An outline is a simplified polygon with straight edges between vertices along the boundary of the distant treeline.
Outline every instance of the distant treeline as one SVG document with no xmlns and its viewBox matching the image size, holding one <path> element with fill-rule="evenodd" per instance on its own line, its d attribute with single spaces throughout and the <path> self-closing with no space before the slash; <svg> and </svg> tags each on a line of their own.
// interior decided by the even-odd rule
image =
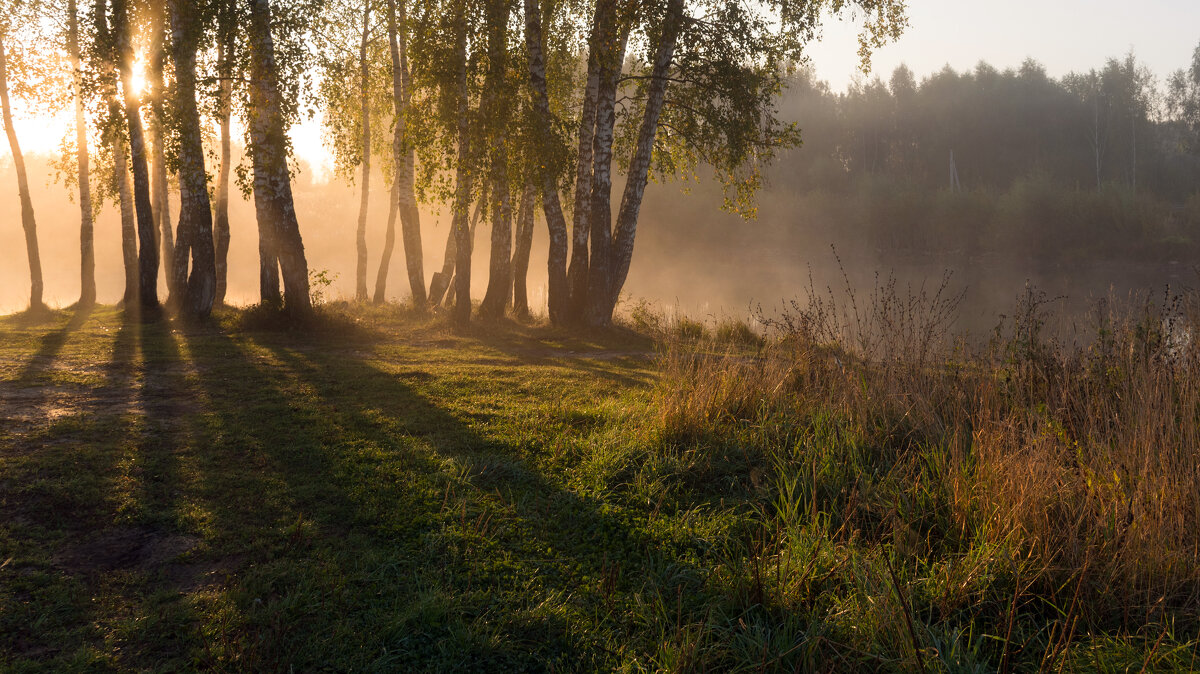
<svg viewBox="0 0 1200 674">
<path fill-rule="evenodd" d="M 803 193 L 809 206 L 878 247 L 907 251 L 960 251 L 968 255 L 1005 251 L 1036 256 L 1163 256 L 1200 243 L 1200 101 L 1200 48 L 1190 67 L 1160 81 L 1132 54 L 1109 60 L 1101 68 L 1054 79 L 1036 61 L 1028 60 L 1018 69 L 999 70 L 983 62 L 970 72 L 956 72 L 948 67 L 919 81 L 907 66 L 899 66 L 886 83 L 878 77 L 839 93 L 801 69 L 781 105 L 784 118 L 798 120 L 805 146 L 783 156 L 773 175 L 771 192 Z"/>
</svg>

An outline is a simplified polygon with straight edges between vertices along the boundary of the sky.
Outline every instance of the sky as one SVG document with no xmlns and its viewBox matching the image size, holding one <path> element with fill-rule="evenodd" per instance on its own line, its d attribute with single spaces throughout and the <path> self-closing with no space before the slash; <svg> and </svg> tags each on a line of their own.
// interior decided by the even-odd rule
<svg viewBox="0 0 1200 674">
<path fill-rule="evenodd" d="M 972 69 L 981 59 L 1000 69 L 1018 66 L 1028 56 L 1041 62 L 1052 77 L 1102 66 L 1106 58 L 1122 56 L 1131 49 L 1160 78 L 1188 65 L 1200 38 L 1200 0 L 908 0 L 909 28 L 900 40 L 875 53 L 871 76 L 878 75 L 886 81 L 895 67 L 905 62 L 920 78 L 949 65 L 956 70 Z M 856 28 L 848 22 L 828 23 L 823 40 L 808 51 L 819 78 L 829 81 L 835 90 L 843 90 L 854 78 L 858 69 Z"/>
</svg>

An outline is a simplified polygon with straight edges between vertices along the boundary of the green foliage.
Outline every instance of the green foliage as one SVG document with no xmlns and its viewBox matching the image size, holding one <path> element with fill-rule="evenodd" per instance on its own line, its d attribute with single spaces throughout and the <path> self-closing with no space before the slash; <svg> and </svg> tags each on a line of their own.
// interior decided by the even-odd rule
<svg viewBox="0 0 1200 674">
<path fill-rule="evenodd" d="M 312 305 L 318 305 L 326 303 L 327 299 L 326 294 L 331 286 L 335 283 L 339 275 L 326 269 L 318 270 L 309 270 L 309 285 Z"/>
<path fill-rule="evenodd" d="M 336 167 L 341 177 L 352 182 L 359 177 L 356 171 L 362 164 L 364 152 L 370 152 L 384 168 L 385 179 L 389 179 L 393 170 L 392 133 L 395 115 L 392 92 L 392 70 L 387 31 L 386 4 L 369 0 L 337 2 L 324 4 L 320 30 L 316 32 L 318 51 L 317 61 L 321 75 L 317 91 L 323 115 L 325 145 L 332 149 Z M 365 87 L 372 122 L 370 147 L 362 148 L 362 94 Z M 364 7 L 368 7 L 366 60 L 369 74 L 367 83 L 362 81 L 360 62 Z"/>
</svg>

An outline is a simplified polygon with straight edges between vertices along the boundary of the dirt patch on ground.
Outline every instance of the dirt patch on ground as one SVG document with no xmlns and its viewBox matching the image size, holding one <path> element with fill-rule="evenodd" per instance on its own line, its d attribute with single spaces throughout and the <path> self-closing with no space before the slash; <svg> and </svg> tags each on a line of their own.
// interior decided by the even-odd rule
<svg viewBox="0 0 1200 674">
<path fill-rule="evenodd" d="M 81 415 L 100 414 L 111 417 L 132 415 L 178 422 L 184 415 L 201 411 L 203 407 L 196 393 L 189 389 L 179 390 L 158 384 L 128 385 L 119 384 L 96 387 L 61 385 L 17 385 L 0 382 L 0 430 L 11 432 L 19 439 L 63 419 Z"/>
<path fill-rule="evenodd" d="M 0 399 L 4 400 L 1 408 L 5 421 L 14 422 L 26 422 L 52 420 L 71 414 L 73 409 L 85 397 L 76 387 L 58 386 L 17 386 L 0 382 Z"/>
<path fill-rule="evenodd" d="M 93 389 L 85 387 L 60 385 L 24 386 L 0 382 L 0 431 L 11 433 L 17 442 L 4 449 L 15 451 L 32 449 L 20 440 L 31 438 L 40 429 L 46 428 L 62 420 L 88 412 L 116 410 L 118 414 L 132 409 L 127 392 Z"/>
<path fill-rule="evenodd" d="M 71 574 L 88 576 L 123 570 L 133 570 L 147 572 L 162 570 L 199 546 L 200 540 L 194 536 L 166 532 L 148 527 L 114 527 L 96 533 L 62 550 L 53 560 L 56 566 Z"/>
</svg>

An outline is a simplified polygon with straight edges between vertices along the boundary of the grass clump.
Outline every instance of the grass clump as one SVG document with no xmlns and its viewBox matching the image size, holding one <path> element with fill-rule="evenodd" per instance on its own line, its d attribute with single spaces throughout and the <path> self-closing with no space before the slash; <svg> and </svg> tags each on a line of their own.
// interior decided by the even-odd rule
<svg viewBox="0 0 1200 674">
<path fill-rule="evenodd" d="M 727 318 L 718 322 L 714 334 L 715 340 L 719 343 L 755 348 L 763 346 L 765 342 L 764 338 L 745 321 L 731 318 Z"/>
</svg>

